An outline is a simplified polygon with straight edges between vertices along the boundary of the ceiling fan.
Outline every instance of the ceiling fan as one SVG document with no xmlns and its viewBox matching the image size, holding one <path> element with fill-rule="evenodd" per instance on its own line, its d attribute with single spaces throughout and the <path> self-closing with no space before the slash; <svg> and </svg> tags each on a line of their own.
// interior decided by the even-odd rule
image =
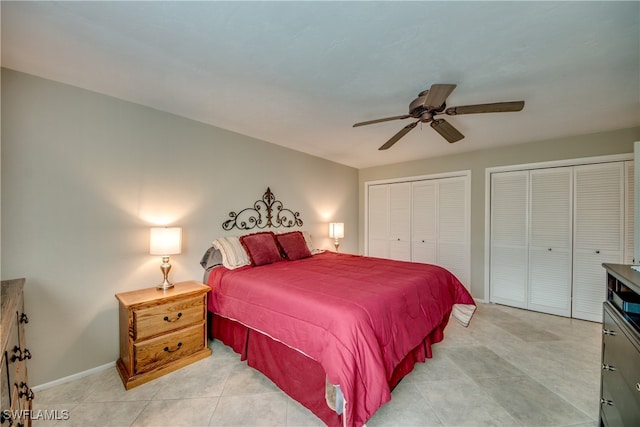
<svg viewBox="0 0 640 427">
<path fill-rule="evenodd" d="M 435 118 L 441 114 L 451 115 L 485 113 L 506 112 L 513 112 L 522 110 L 524 106 L 524 101 L 517 101 L 470 105 L 447 108 L 445 103 L 447 98 L 457 86 L 454 84 L 433 84 L 430 89 L 422 91 L 409 105 L 409 114 L 378 119 L 357 123 L 352 126 L 356 127 L 383 122 L 411 118 L 418 119 L 403 128 L 378 149 L 383 150 L 388 149 L 420 123 L 427 123 L 451 144 L 464 138 L 460 132 L 446 120 Z"/>
</svg>

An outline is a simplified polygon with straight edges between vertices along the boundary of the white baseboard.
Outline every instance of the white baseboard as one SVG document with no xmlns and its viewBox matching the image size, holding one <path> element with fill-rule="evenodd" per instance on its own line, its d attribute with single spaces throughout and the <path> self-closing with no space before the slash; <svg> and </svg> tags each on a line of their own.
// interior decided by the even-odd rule
<svg viewBox="0 0 640 427">
<path fill-rule="evenodd" d="M 115 367 L 115 361 L 100 366 L 65 377 L 56 380 L 32 387 L 32 390 L 35 392 L 41 391 L 56 386 L 76 380 L 111 368 Z"/>
</svg>

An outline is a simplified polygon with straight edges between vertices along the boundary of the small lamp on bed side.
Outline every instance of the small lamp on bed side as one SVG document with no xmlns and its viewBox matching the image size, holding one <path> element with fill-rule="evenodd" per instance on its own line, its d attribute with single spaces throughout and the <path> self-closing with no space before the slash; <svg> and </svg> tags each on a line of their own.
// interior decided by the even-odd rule
<svg viewBox="0 0 640 427">
<path fill-rule="evenodd" d="M 170 255 L 179 254 L 181 253 L 182 238 L 182 229 L 179 227 L 152 227 L 150 230 L 150 255 L 161 255 L 162 257 L 161 271 L 163 272 L 164 278 L 163 282 L 156 287 L 160 289 L 164 290 L 173 287 L 173 284 L 169 282 L 168 275 L 171 268 L 169 261 Z"/>
<path fill-rule="evenodd" d="M 329 226 L 329 237 L 334 239 L 334 244 L 336 252 L 338 251 L 339 243 L 339 238 L 344 238 L 344 223 L 330 223 Z"/>
</svg>

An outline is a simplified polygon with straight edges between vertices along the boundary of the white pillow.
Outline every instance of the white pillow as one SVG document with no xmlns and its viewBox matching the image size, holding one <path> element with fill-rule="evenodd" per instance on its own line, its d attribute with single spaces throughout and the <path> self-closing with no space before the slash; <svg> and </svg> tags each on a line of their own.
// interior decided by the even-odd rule
<svg viewBox="0 0 640 427">
<path fill-rule="evenodd" d="M 216 239 L 213 243 L 213 246 L 220 251 L 224 268 L 233 269 L 248 265 L 250 265 L 250 261 L 249 257 L 241 243 L 238 236 L 227 236 Z"/>
</svg>

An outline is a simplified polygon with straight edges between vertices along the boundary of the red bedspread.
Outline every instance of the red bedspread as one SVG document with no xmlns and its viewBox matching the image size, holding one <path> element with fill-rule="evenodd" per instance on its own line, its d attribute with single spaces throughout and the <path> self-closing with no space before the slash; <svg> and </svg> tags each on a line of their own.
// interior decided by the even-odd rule
<svg viewBox="0 0 640 427">
<path fill-rule="evenodd" d="M 433 265 L 403 262 L 326 252 L 302 260 L 229 270 L 222 267 L 214 269 L 209 278 L 209 284 L 212 288 L 209 298 L 209 310 L 259 331 L 305 354 L 321 364 L 332 384 L 339 385 L 346 401 L 345 425 L 359 426 L 365 423 L 379 407 L 390 400 L 389 380 L 396 365 L 435 328 L 448 318 L 455 303 L 465 305 L 469 317 L 475 307 L 473 299 L 461 283 L 446 269 Z"/>
</svg>

